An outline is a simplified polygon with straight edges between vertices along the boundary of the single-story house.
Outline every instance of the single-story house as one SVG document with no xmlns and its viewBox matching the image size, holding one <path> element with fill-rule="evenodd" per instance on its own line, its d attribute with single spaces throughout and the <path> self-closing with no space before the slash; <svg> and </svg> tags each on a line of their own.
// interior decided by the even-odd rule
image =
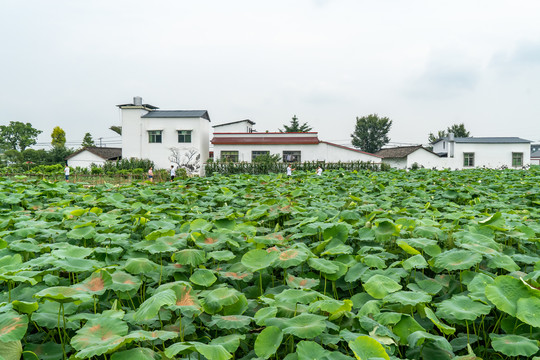
<svg viewBox="0 0 540 360">
<path fill-rule="evenodd" d="M 244 119 L 246 120 L 242 120 L 231 122 L 215 125 L 213 127 L 215 132 L 233 132 L 250 133 L 254 131 L 253 128 L 254 122 L 248 119 Z"/>
<path fill-rule="evenodd" d="M 531 165 L 540 165 L 540 150 L 538 150 L 533 153 L 532 152 L 530 158 L 531 160 Z"/>
<path fill-rule="evenodd" d="M 215 132 L 211 141 L 215 159 L 227 160 L 235 162 L 250 162 L 258 156 L 266 154 L 271 155 L 277 154 L 285 162 L 304 162 L 308 161 L 343 162 L 359 161 L 381 163 L 382 157 L 352 148 L 328 142 L 319 140 L 317 132 L 293 133 L 271 132 L 233 132 L 221 133 Z"/>
<path fill-rule="evenodd" d="M 531 141 L 515 137 L 454 137 L 452 133 L 449 136 L 438 140 L 433 143 L 433 152 L 441 156 L 440 168 L 463 169 L 479 167 L 494 168 L 508 167 L 509 168 L 521 168 L 530 165 L 531 160 L 530 145 Z"/>
<path fill-rule="evenodd" d="M 104 147 L 85 147 L 66 157 L 67 164 L 71 167 L 90 168 L 92 164 L 98 165 L 98 166 L 102 165 L 107 161 L 118 160 L 122 158 L 122 148 Z"/>
<path fill-rule="evenodd" d="M 393 168 L 402 169 L 411 169 L 415 163 L 419 166 L 427 168 L 435 168 L 439 167 L 441 162 L 439 156 L 430 150 L 425 148 L 421 145 L 415 145 L 413 146 L 407 146 L 388 148 L 384 148 L 374 154 L 381 157 L 382 157 L 382 162 L 388 164 Z"/>
</svg>

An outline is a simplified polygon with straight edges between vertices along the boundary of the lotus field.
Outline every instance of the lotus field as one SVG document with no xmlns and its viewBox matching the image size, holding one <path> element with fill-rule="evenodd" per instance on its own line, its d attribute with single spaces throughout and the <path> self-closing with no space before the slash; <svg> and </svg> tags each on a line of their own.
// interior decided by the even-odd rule
<svg viewBox="0 0 540 360">
<path fill-rule="evenodd" d="M 508 170 L 349 172 L 327 171 L 321 176 L 300 172 L 291 177 L 280 175 L 219 175 L 158 184 L 141 183 L 87 187 L 74 183 L 0 179 L 0 360 L 107 359 L 111 360 L 180 359 L 336 359 L 540 359 L 540 168 Z"/>
</svg>

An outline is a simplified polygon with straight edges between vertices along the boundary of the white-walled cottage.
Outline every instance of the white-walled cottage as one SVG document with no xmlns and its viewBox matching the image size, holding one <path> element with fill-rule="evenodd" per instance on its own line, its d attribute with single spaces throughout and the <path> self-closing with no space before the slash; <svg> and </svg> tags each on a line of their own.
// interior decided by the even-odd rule
<svg viewBox="0 0 540 360">
<path fill-rule="evenodd" d="M 416 145 L 414 146 L 407 146 L 381 149 L 381 150 L 374 154 L 382 157 L 382 162 L 388 164 L 393 168 L 402 169 L 411 169 L 415 163 L 424 168 L 437 168 L 441 166 L 441 158 L 436 154 L 420 145 Z"/>
<path fill-rule="evenodd" d="M 530 151 L 530 141 L 516 137 L 478 137 L 458 138 L 451 135 L 441 139 L 433 143 L 433 152 L 441 156 L 441 164 L 438 168 L 464 169 L 477 167 L 498 168 L 504 167 L 513 168 L 520 168 L 530 165 L 531 160 Z"/>
<path fill-rule="evenodd" d="M 97 166 L 101 166 L 107 161 L 111 161 L 118 160 L 122 158 L 122 148 L 104 147 L 85 147 L 75 152 L 67 157 L 66 156 L 67 165 L 74 168 L 78 167 L 83 168 L 90 168 L 92 164 Z"/>
<path fill-rule="evenodd" d="M 381 157 L 355 149 L 319 140 L 317 132 L 297 133 L 265 132 L 255 132 L 247 133 L 241 132 L 221 133 L 215 132 L 212 141 L 214 148 L 214 159 L 227 160 L 238 162 L 250 162 L 258 156 L 266 154 L 273 155 L 277 154 L 284 162 L 304 162 L 309 161 L 342 162 L 359 161 L 381 163 Z"/>
<path fill-rule="evenodd" d="M 214 132 L 222 133 L 226 132 L 245 133 L 250 133 L 254 131 L 253 128 L 254 122 L 248 119 L 244 119 L 246 120 L 242 120 L 231 122 L 215 125 L 213 126 Z"/>
<path fill-rule="evenodd" d="M 210 119 L 207 110 L 159 110 L 158 107 L 142 103 L 142 98 L 136 96 L 132 104 L 116 105 L 121 109 L 122 129 L 122 157 L 126 159 L 135 158 L 152 160 L 157 168 L 169 169 L 171 165 L 192 167 L 196 164 L 200 174 L 204 169 L 203 164 L 207 161 L 209 150 L 209 125 Z"/>
</svg>

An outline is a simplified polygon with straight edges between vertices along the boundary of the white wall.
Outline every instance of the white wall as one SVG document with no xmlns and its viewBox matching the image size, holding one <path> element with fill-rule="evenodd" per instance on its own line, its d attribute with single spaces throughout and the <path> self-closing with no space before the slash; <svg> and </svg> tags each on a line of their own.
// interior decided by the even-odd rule
<svg viewBox="0 0 540 360">
<path fill-rule="evenodd" d="M 86 150 L 85 150 L 67 160 L 68 166 L 75 168 L 76 167 L 86 168 L 90 168 L 92 163 L 96 165 L 100 166 L 104 164 L 106 160 Z"/>
<path fill-rule="evenodd" d="M 233 132 L 240 133 L 247 133 L 251 132 L 252 128 L 252 124 L 246 121 L 241 121 L 243 122 L 239 122 L 231 124 L 222 125 L 215 127 L 214 128 L 214 132 L 221 133 L 225 132 L 228 133 L 235 133 Z"/>
<path fill-rule="evenodd" d="M 413 165 L 415 163 L 429 169 L 436 168 L 443 168 L 445 167 L 440 165 L 445 162 L 445 158 L 441 158 L 435 154 L 432 153 L 427 150 L 423 149 L 418 149 L 412 153 L 407 156 L 406 167 L 410 169 Z"/>
<path fill-rule="evenodd" d="M 251 157 L 252 151 L 269 151 L 271 155 L 278 154 L 282 159 L 283 155 L 283 151 L 301 151 L 301 158 L 302 162 L 307 161 L 347 162 L 352 161 L 359 161 L 380 163 L 382 159 L 378 157 L 351 150 L 340 148 L 324 143 L 317 144 L 289 145 L 223 145 L 219 144 L 214 146 L 214 159 L 221 159 L 221 151 L 239 151 L 239 161 L 251 162 Z"/>
<path fill-rule="evenodd" d="M 530 144 L 526 143 L 506 144 L 483 144 L 461 143 L 456 143 L 455 146 L 454 158 L 447 158 L 448 162 L 448 167 L 452 168 L 463 169 L 464 153 L 474 153 L 474 167 L 498 168 L 502 166 L 506 166 L 512 169 L 512 152 L 519 152 L 523 153 L 523 166 L 530 165 Z"/>
<path fill-rule="evenodd" d="M 407 159 L 405 158 L 384 158 L 382 161 L 382 162 L 391 166 L 392 168 L 397 169 L 406 169 L 407 167 Z"/>
</svg>

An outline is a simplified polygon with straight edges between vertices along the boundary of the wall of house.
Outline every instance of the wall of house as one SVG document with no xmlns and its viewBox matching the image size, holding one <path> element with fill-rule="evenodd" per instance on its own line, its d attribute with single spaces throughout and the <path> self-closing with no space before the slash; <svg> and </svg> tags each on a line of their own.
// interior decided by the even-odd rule
<svg viewBox="0 0 540 360">
<path fill-rule="evenodd" d="M 214 132 L 225 133 L 248 133 L 252 132 L 252 126 L 250 123 L 246 122 L 240 122 L 232 124 L 221 125 L 217 127 L 214 127 Z"/>
<path fill-rule="evenodd" d="M 512 168 L 512 152 L 523 152 L 523 166 L 530 166 L 530 144 L 526 143 L 503 144 L 505 143 L 491 144 L 455 143 L 454 158 L 441 158 L 441 168 L 461 169 L 468 168 L 463 166 L 464 158 L 464 153 L 474 153 L 474 167 L 498 168 L 505 166 Z"/>
<path fill-rule="evenodd" d="M 86 168 L 90 168 L 92 163 L 99 166 L 105 163 L 104 159 L 88 151 L 83 151 L 78 154 L 74 156 L 67 160 L 68 166 L 75 168 L 75 167 Z"/>
<path fill-rule="evenodd" d="M 301 158 L 302 162 L 309 161 L 343 162 L 356 161 L 374 162 L 378 163 L 381 162 L 381 158 L 351 150 L 340 148 L 324 143 L 319 144 L 285 145 L 282 144 L 278 145 L 214 145 L 214 155 L 215 159 L 221 159 L 221 151 L 239 151 L 239 161 L 251 162 L 252 151 L 269 151 L 271 155 L 278 154 L 282 159 L 283 155 L 283 151 L 301 151 Z"/>
<path fill-rule="evenodd" d="M 445 167 L 440 165 L 445 163 L 446 158 L 441 158 L 435 154 L 432 153 L 424 149 L 418 149 L 412 153 L 407 156 L 406 164 L 406 168 L 410 169 L 413 165 L 415 163 L 428 169 L 437 168 L 441 169 Z"/>
<path fill-rule="evenodd" d="M 172 153 L 171 148 L 177 149 L 181 154 L 185 153 L 191 149 L 194 149 L 199 152 L 201 156 L 200 160 L 201 164 L 207 161 L 209 150 L 209 120 L 201 118 L 140 118 L 148 112 L 144 111 L 136 111 L 133 109 L 123 109 L 122 124 L 123 137 L 122 156 L 127 159 L 132 157 L 152 160 L 157 168 L 169 169 L 172 163 L 170 159 Z M 191 143 L 178 143 L 178 130 L 191 130 Z M 150 143 L 148 131 L 162 130 L 162 143 Z"/>
<path fill-rule="evenodd" d="M 382 162 L 391 166 L 392 168 L 397 169 L 406 169 L 407 167 L 407 159 L 405 158 L 384 158 L 382 161 Z"/>
</svg>

